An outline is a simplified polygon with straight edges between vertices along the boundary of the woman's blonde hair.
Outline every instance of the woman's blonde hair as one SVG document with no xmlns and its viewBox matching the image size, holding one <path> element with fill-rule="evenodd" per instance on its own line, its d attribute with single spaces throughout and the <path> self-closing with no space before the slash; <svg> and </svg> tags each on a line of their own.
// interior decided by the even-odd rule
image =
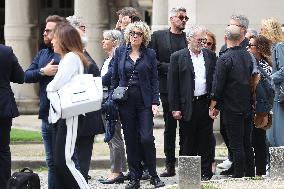
<svg viewBox="0 0 284 189">
<path fill-rule="evenodd" d="M 77 54 L 80 58 L 85 68 L 89 67 L 89 63 L 85 57 L 83 53 L 83 49 L 84 49 L 82 42 L 81 37 L 78 31 L 74 27 L 69 24 L 57 24 L 55 28 L 54 35 L 64 55 L 68 53 L 69 52 L 73 52 Z"/>
<path fill-rule="evenodd" d="M 148 25 L 144 22 L 140 21 L 132 23 L 131 23 L 126 27 L 124 35 L 124 37 L 127 45 L 128 44 L 130 43 L 130 32 L 135 28 L 139 29 L 143 33 L 142 38 L 143 38 L 142 43 L 143 45 L 147 46 L 149 43 L 151 39 L 150 29 Z"/>
<path fill-rule="evenodd" d="M 267 38 L 267 39 L 271 40 L 272 43 L 283 42 L 284 42 L 284 37 L 281 29 L 281 25 L 276 18 L 270 17 L 272 18 L 265 19 L 261 21 L 261 30 L 260 34 Z"/>
</svg>

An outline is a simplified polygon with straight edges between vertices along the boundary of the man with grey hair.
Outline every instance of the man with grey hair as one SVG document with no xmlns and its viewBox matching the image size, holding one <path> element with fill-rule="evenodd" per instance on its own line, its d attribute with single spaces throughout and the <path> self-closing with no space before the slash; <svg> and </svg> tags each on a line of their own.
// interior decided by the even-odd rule
<svg viewBox="0 0 284 189">
<path fill-rule="evenodd" d="M 248 51 L 244 50 L 239 45 L 242 35 L 241 28 L 235 25 L 231 25 L 226 28 L 225 34 L 225 38 L 228 50 L 217 60 L 216 69 L 213 80 L 212 97 L 211 103 L 209 109 L 209 114 L 211 118 L 215 119 L 220 109 L 222 109 L 223 117 L 222 121 L 225 123 L 230 147 L 233 155 L 233 171 L 232 173 L 233 177 L 239 178 L 244 176 L 249 177 L 255 176 L 254 167 L 254 159 L 251 141 L 252 123 L 252 99 L 250 83 L 251 83 L 251 77 L 253 69 L 253 61 Z"/>
<path fill-rule="evenodd" d="M 151 39 L 150 47 L 154 49 L 156 53 L 156 57 L 158 61 L 158 72 L 160 92 L 160 96 L 162 104 L 164 114 L 163 115 L 165 124 L 164 137 L 164 151 L 166 158 L 166 171 L 159 176 L 163 177 L 170 177 L 175 175 L 175 164 L 176 160 L 175 155 L 175 148 L 176 134 L 177 122 L 169 111 L 168 93 L 167 86 L 167 78 L 168 70 L 170 59 L 170 55 L 175 52 L 186 47 L 186 36 L 183 30 L 185 29 L 185 25 L 189 18 L 187 16 L 186 9 L 181 7 L 177 8 L 173 8 L 169 11 L 170 27 L 169 29 L 156 31 L 152 35 Z M 180 141 L 180 146 L 183 146 L 182 141 Z M 179 154 L 182 155 L 182 150 L 180 150 Z"/>
<path fill-rule="evenodd" d="M 213 77 L 216 61 L 216 57 L 213 52 L 203 47 L 206 42 L 206 28 L 199 26 L 194 26 L 189 29 L 187 36 L 188 47 L 178 51 L 172 54 L 170 60 L 170 64 L 168 76 L 168 86 L 169 108 L 175 120 L 179 120 L 181 131 L 180 136 L 183 146 L 181 146 L 183 155 L 190 156 L 194 156 L 198 155 L 201 156 L 201 180 L 209 180 L 213 176 L 211 165 L 212 161 L 212 157 L 210 153 L 214 147 L 212 143 L 213 131 L 213 121 L 208 114 L 208 107 L 210 100 L 210 96 Z"/>
<path fill-rule="evenodd" d="M 244 36 L 246 35 L 249 23 L 249 21 L 247 17 L 243 15 L 232 15 L 229 21 L 229 22 L 228 26 L 232 26 L 231 25 L 239 27 L 240 31 L 240 35 L 239 44 L 237 45 L 241 46 L 242 49 L 246 51 L 248 49 L 246 49 L 249 43 L 249 40 Z M 222 120 L 223 116 L 222 111 L 220 114 L 220 132 L 228 149 L 228 159 L 217 165 L 218 168 L 225 169 L 229 169 L 224 171 L 223 171 L 219 174 L 226 175 L 230 174 L 229 175 L 233 173 L 233 170 L 231 169 L 231 165 L 233 161 L 233 157 L 232 152 L 229 146 L 229 143 L 227 134 L 226 130 L 226 126 Z M 228 50 L 226 42 L 221 48 L 219 52 L 219 56 L 220 58 L 222 54 L 226 53 L 227 50 L 227 48 Z"/>
</svg>

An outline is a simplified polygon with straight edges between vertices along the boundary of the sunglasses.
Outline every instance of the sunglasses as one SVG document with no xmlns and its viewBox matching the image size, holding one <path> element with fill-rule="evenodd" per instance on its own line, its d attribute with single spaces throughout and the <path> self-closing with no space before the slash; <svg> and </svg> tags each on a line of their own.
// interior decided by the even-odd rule
<svg viewBox="0 0 284 189">
<path fill-rule="evenodd" d="M 254 46 L 255 46 L 257 45 L 250 44 L 246 45 L 249 47 L 247 48 L 250 48 Z"/>
<path fill-rule="evenodd" d="M 135 35 L 139 37 L 142 37 L 143 35 L 143 33 L 141 32 L 136 32 L 132 31 L 129 33 L 131 37 L 134 37 Z"/>
<path fill-rule="evenodd" d="M 200 39 L 193 38 L 196 39 L 199 44 L 202 43 L 206 43 L 207 41 L 207 39 L 205 38 L 198 38 Z"/>
<path fill-rule="evenodd" d="M 211 42 L 207 42 L 206 45 L 209 46 L 213 45 L 213 43 Z"/>
<path fill-rule="evenodd" d="M 49 29 L 45 29 L 44 32 L 49 33 L 53 31 L 54 30 Z"/>
<path fill-rule="evenodd" d="M 182 21 L 184 20 L 187 21 L 189 20 L 189 17 L 180 15 L 180 16 L 177 17 Z"/>
<path fill-rule="evenodd" d="M 244 26 L 236 24 L 229 24 L 226 26 L 230 26 L 233 25 L 238 27 L 243 28 Z"/>
</svg>

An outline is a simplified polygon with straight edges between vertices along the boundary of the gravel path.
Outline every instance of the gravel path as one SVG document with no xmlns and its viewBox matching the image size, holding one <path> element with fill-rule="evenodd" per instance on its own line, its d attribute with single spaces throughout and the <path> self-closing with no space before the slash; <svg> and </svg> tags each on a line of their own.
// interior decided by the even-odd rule
<svg viewBox="0 0 284 189">
<path fill-rule="evenodd" d="M 267 178 L 259 178 L 251 179 L 247 178 L 237 179 L 228 178 L 216 175 L 210 181 L 202 182 L 202 186 L 207 186 L 211 189 L 284 189 L 284 180 L 278 179 L 280 180 L 274 180 Z M 89 183 L 91 189 L 124 189 L 125 185 L 126 185 L 127 181 L 123 184 L 104 185 L 99 183 L 97 180 L 109 174 L 109 170 L 91 170 L 89 173 L 92 178 Z M 177 185 L 178 175 L 174 177 L 166 178 L 162 178 L 166 185 L 163 189 L 168 189 L 172 188 L 177 189 L 177 187 L 171 187 Z M 41 189 L 47 189 L 47 171 L 43 171 L 39 173 L 41 181 Z M 141 189 L 154 189 L 154 187 L 147 181 L 141 181 Z M 163 171 L 162 167 L 157 169 L 159 173 Z"/>
</svg>

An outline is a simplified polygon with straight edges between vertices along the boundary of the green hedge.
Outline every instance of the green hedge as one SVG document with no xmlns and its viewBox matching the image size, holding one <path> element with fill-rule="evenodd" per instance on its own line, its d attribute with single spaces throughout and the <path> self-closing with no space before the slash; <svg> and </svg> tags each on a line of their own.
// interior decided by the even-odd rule
<svg viewBox="0 0 284 189">
<path fill-rule="evenodd" d="M 10 135 L 11 139 L 11 142 L 42 142 L 42 140 L 41 133 L 37 131 L 29 131 L 25 130 L 15 129 L 12 128 Z"/>
</svg>

